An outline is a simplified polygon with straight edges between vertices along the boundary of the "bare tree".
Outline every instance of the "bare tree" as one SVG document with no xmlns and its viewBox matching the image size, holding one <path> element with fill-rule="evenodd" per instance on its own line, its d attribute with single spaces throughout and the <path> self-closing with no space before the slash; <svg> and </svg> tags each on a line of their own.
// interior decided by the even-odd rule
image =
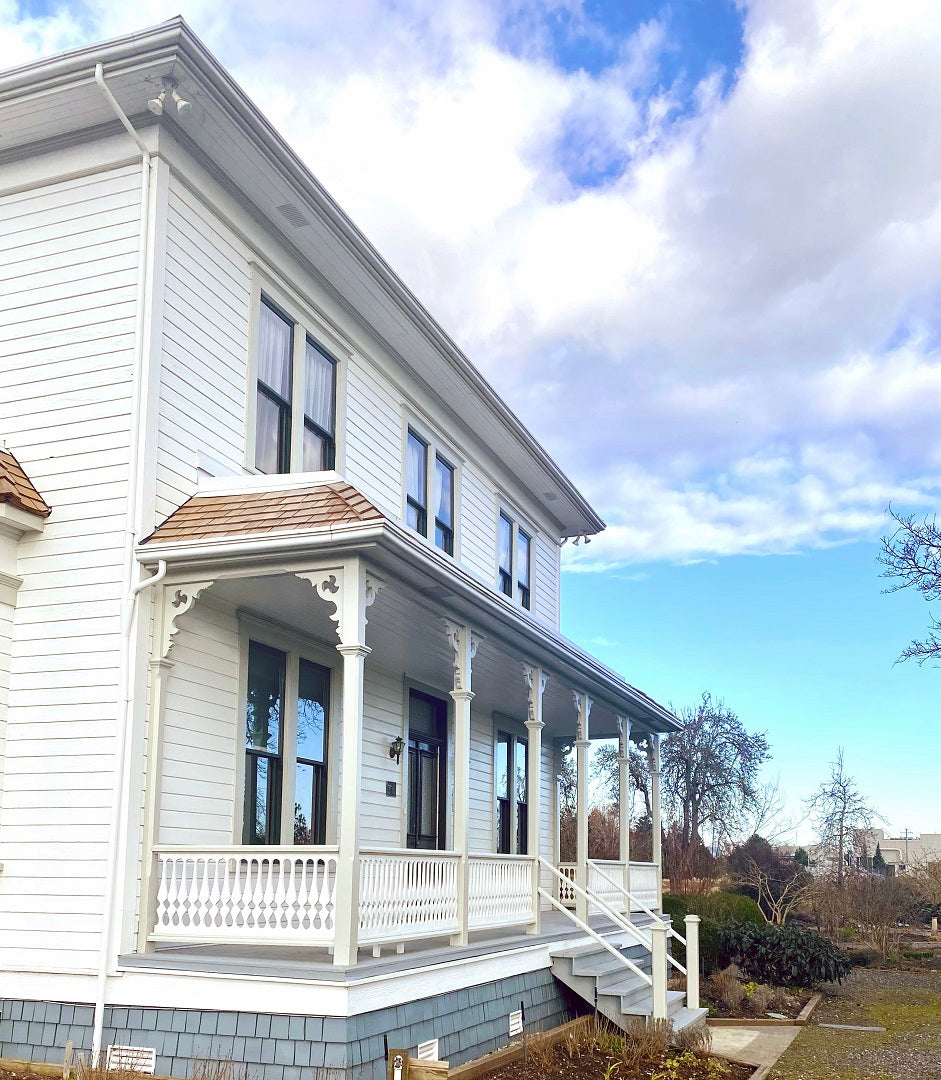
<svg viewBox="0 0 941 1080">
<path fill-rule="evenodd" d="M 790 913 L 810 896 L 814 883 L 812 876 L 793 860 L 783 860 L 779 866 L 766 866 L 751 858 L 735 877 L 736 881 L 754 891 L 763 915 L 770 924 L 783 926 Z"/>
<path fill-rule="evenodd" d="M 806 802 L 807 807 L 816 829 L 821 846 L 835 859 L 836 885 L 842 889 L 846 868 L 846 856 L 854 850 L 860 834 L 871 829 L 874 821 L 881 818 L 860 793 L 854 778 L 847 773 L 844 763 L 843 751 L 840 747 L 835 761 L 831 763 L 831 775 Z"/>
<path fill-rule="evenodd" d="M 888 513 L 897 526 L 891 536 L 882 538 L 882 550 L 877 559 L 885 568 L 881 576 L 894 580 L 894 584 L 882 591 L 889 593 L 913 587 L 928 601 L 936 603 L 941 597 L 941 536 L 935 516 L 918 521 L 914 515 L 900 515 L 889 506 Z M 941 657 L 941 623 L 936 613 L 930 615 L 930 632 L 924 640 L 912 640 L 899 656 L 899 660 L 915 659 L 919 664 Z"/>
<path fill-rule="evenodd" d="M 668 737 L 663 744 L 661 774 L 666 802 L 679 826 L 681 843 L 685 851 L 700 844 L 705 827 L 710 823 L 720 838 L 738 834 L 744 815 L 753 809 L 759 792 L 757 777 L 762 763 L 770 756 L 767 739 L 763 733 L 748 733 L 738 718 L 721 700 L 714 701 L 706 692 L 697 708 L 680 710 L 683 730 Z"/>
<path fill-rule="evenodd" d="M 930 855 L 925 854 L 917 857 L 908 864 L 906 876 L 911 878 L 915 890 L 922 899 L 933 908 L 941 908 L 941 855 L 936 854 Z"/>
<path fill-rule="evenodd" d="M 591 777 L 598 785 L 598 794 L 602 802 L 618 804 L 620 787 L 617 742 L 610 741 L 601 743 L 596 747 L 591 766 Z M 644 812 L 648 817 L 651 813 L 650 784 L 646 756 L 632 742 L 629 746 L 628 765 L 632 794 L 639 793 L 643 801 Z"/>
<path fill-rule="evenodd" d="M 771 842 L 778 842 L 787 835 L 793 832 L 795 825 L 794 818 L 788 813 L 785 798 L 780 788 L 780 776 L 757 786 L 753 804 L 743 811 L 738 835 L 743 837 L 759 835 Z"/>
</svg>

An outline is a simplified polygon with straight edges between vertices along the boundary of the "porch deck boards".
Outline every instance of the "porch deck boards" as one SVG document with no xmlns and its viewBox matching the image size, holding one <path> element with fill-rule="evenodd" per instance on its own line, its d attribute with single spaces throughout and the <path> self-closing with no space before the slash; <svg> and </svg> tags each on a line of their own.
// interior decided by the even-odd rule
<svg viewBox="0 0 941 1080">
<path fill-rule="evenodd" d="M 583 937 L 584 933 L 559 911 L 543 912 L 541 933 L 528 936 L 517 927 L 473 933 L 466 947 L 452 947 L 446 937 L 406 942 L 404 954 L 396 954 L 393 946 L 384 946 L 382 956 L 376 958 L 364 947 L 355 966 L 335 966 L 324 948 L 233 944 L 221 945 L 160 944 L 153 953 L 123 955 L 118 962 L 122 968 L 211 973 L 336 983 L 348 983 L 430 966 L 435 966 Z M 604 914 L 592 913 L 588 924 L 598 933 L 617 932 L 618 928 Z M 651 920 L 645 915 L 634 912 L 633 924 L 642 929 Z"/>
</svg>

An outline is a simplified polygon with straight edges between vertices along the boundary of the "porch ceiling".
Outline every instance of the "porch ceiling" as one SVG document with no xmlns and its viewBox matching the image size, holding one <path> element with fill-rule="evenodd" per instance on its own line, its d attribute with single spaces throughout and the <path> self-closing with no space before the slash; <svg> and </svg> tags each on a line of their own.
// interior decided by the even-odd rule
<svg viewBox="0 0 941 1080">
<path fill-rule="evenodd" d="M 573 673 L 540 657 L 528 642 L 514 634 L 513 628 L 471 618 L 454 604 L 455 597 L 433 587 L 417 592 L 414 582 L 382 573 L 385 583 L 368 614 L 366 641 L 372 651 L 367 664 L 446 696 L 453 685 L 452 653 L 445 632 L 445 620 L 469 624 L 478 636 L 479 646 L 473 665 L 474 710 L 498 714 L 525 722 L 528 702 L 523 664 L 540 664 L 549 676 L 543 700 L 544 737 L 575 739 L 576 710 L 572 694 L 575 689 L 587 692 L 593 701 L 588 732 L 593 739 L 617 737 L 616 713 L 632 716 L 632 732 L 652 730 L 625 702 L 618 708 L 599 694 L 590 679 L 573 677 Z M 308 582 L 288 572 L 264 576 L 231 578 L 217 582 L 208 593 L 239 610 L 332 648 L 337 643 L 331 605 L 321 600 Z"/>
</svg>

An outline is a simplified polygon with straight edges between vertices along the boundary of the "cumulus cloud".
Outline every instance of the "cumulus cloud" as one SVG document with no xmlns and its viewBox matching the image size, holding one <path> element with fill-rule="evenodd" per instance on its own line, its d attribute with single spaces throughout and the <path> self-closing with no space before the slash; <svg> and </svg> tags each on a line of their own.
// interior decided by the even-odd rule
<svg viewBox="0 0 941 1080">
<path fill-rule="evenodd" d="M 593 570 L 638 561 L 791 551 L 875 534 L 887 502 L 925 504 L 936 498 L 939 466 L 937 260 L 941 223 L 938 170 L 941 124 L 937 62 L 941 20 L 928 0 L 893 7 L 880 0 L 750 0 L 741 7 L 743 49 L 735 70 L 666 75 L 672 42 L 668 14 L 618 36 L 592 20 L 577 0 L 407 0 L 217 5 L 195 0 L 182 13 L 597 506 L 610 528 L 588 548 L 566 549 L 569 566 Z M 94 0 L 44 17 L 23 15 L 7 0 L 0 0 L 0 43 L 11 62 L 164 19 L 160 4 Z M 561 62 L 560 35 L 590 43 L 598 62 L 583 68 Z"/>
</svg>

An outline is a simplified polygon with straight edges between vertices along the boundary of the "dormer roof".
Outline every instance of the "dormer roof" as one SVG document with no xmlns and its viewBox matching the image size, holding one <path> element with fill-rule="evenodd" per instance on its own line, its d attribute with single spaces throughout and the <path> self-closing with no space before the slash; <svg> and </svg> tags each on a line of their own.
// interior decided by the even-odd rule
<svg viewBox="0 0 941 1080">
<path fill-rule="evenodd" d="M 15 456 L 9 451 L 0 449 L 0 502 L 46 519 L 51 513 L 51 509 L 31 482 Z"/>
</svg>

